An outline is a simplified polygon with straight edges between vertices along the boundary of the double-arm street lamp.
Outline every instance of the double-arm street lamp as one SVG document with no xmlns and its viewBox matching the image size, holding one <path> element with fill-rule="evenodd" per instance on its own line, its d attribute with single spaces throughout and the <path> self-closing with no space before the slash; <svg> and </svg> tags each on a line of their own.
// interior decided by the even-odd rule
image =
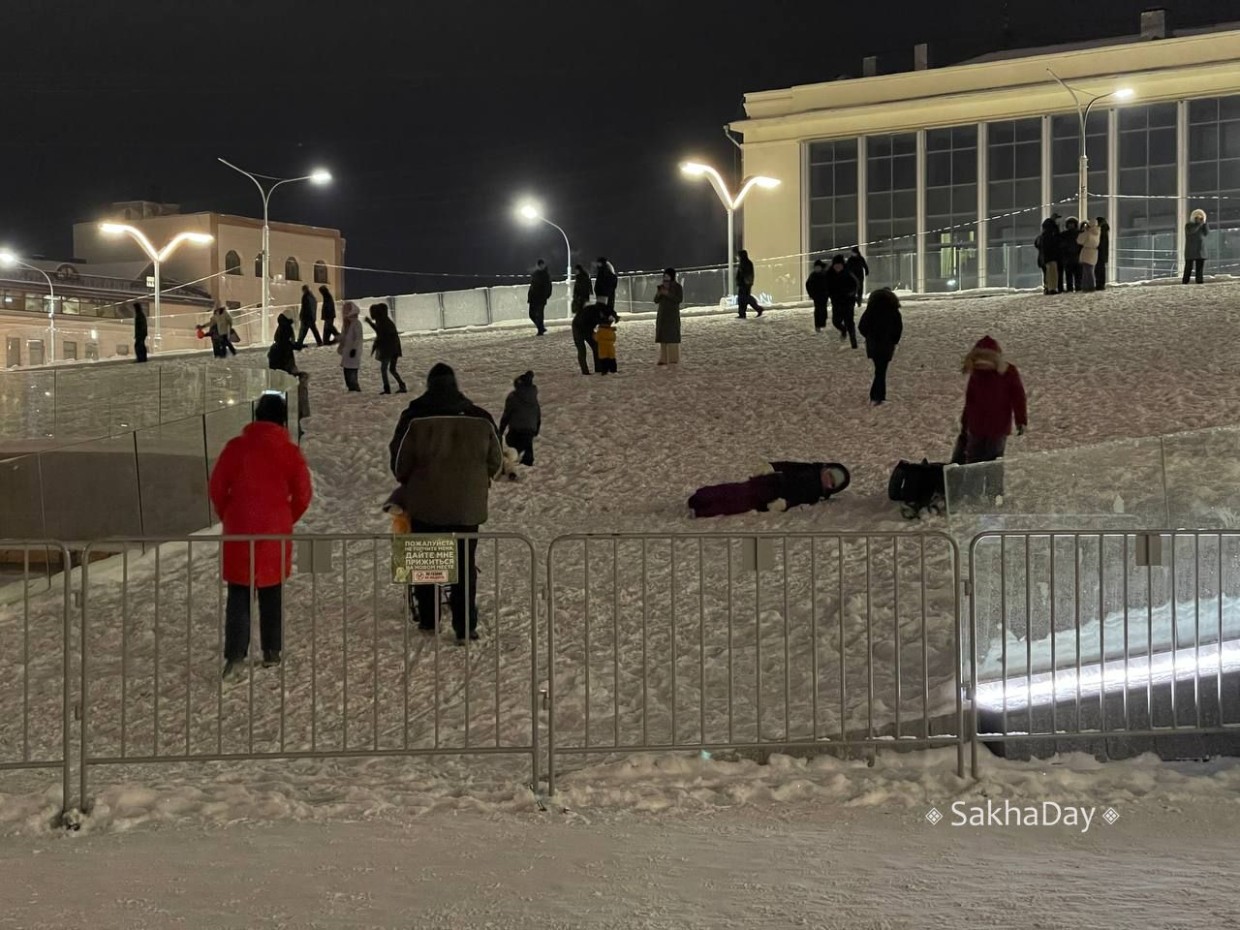
<svg viewBox="0 0 1240 930">
<path fill-rule="evenodd" d="M 1120 88 L 1100 95 L 1089 95 L 1071 86 L 1064 81 L 1052 70 L 1048 68 L 1047 72 L 1071 95 L 1078 111 L 1079 125 L 1079 211 L 1078 215 L 1082 223 L 1086 222 L 1089 216 L 1088 201 L 1088 176 L 1089 164 L 1087 150 L 1087 121 L 1094 104 L 1112 97 L 1118 100 L 1126 100 L 1132 98 L 1135 92 L 1130 88 Z"/>
<path fill-rule="evenodd" d="M 756 187 L 769 190 L 778 187 L 781 182 L 777 179 L 764 176 L 757 176 L 746 178 L 739 191 L 734 197 L 730 192 L 720 173 L 711 166 L 695 162 L 686 162 L 681 165 L 682 174 L 692 178 L 707 177 L 727 212 L 728 238 L 727 267 L 727 285 L 729 294 L 736 294 L 734 265 L 735 255 L 735 212 L 740 208 L 750 192 Z"/>
<path fill-rule="evenodd" d="M 191 232 L 183 232 L 176 235 L 161 249 L 157 250 L 147 237 L 138 229 L 130 225 L 113 223 L 102 223 L 99 229 L 106 235 L 128 235 L 139 245 L 153 264 L 154 285 L 153 289 L 154 297 L 155 343 L 159 346 L 161 335 L 161 265 L 185 242 L 200 245 L 208 244 L 214 240 L 210 234 Z"/>
<path fill-rule="evenodd" d="M 0 249 L 0 267 L 21 267 L 37 272 L 44 277 L 48 287 L 48 308 L 49 332 L 48 361 L 55 361 L 56 357 L 55 342 L 55 297 L 52 279 L 47 273 L 38 267 L 21 260 L 11 251 L 7 249 Z"/>
<path fill-rule="evenodd" d="M 263 340 L 269 337 L 270 279 L 270 245 L 269 204 L 272 193 L 282 185 L 307 181 L 317 185 L 323 185 L 331 182 L 333 176 L 325 169 L 317 169 L 304 176 L 284 179 L 251 173 L 235 165 L 221 157 L 217 161 L 252 180 L 259 189 L 263 204 L 262 245 L 261 249 L 262 271 L 261 322 Z M 264 181 L 269 183 L 264 186 Z"/>
</svg>

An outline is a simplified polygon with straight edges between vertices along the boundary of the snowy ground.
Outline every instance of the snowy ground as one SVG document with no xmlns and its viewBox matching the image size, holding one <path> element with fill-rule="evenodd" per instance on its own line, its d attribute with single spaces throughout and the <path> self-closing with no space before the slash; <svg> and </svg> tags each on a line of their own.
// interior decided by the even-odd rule
<svg viewBox="0 0 1240 930">
<path fill-rule="evenodd" d="M 454 365 L 465 393 L 497 414 L 516 374 L 535 370 L 545 412 L 537 466 L 519 483 L 496 486 L 487 530 L 525 533 L 541 558 L 552 538 L 565 533 L 745 531 L 903 533 L 944 524 L 908 525 L 884 496 L 889 469 L 899 458 L 945 458 L 954 439 L 963 386 L 959 360 L 978 337 L 992 334 L 1020 368 L 1031 394 L 1031 429 L 1009 455 L 1235 423 L 1240 404 L 1233 345 L 1240 284 L 1195 288 L 1124 288 L 1096 294 L 917 301 L 906 308 L 905 338 L 891 372 L 889 406 L 868 408 L 869 364 L 831 336 L 814 334 L 807 309 L 748 319 L 687 319 L 681 367 L 656 369 L 652 321 L 621 323 L 618 377 L 581 377 L 567 329 L 539 339 L 522 330 L 406 337 L 403 369 L 414 391 L 436 360 Z M 272 855 L 297 845 L 343 895 L 384 895 L 383 883 L 353 882 L 309 839 L 318 827 L 280 826 L 232 835 L 199 830 L 238 821 L 398 821 L 383 840 L 406 869 L 400 843 L 425 842 L 461 859 L 500 847 L 564 844 L 564 860 L 633 856 L 598 825 L 633 809 L 688 817 L 663 838 L 657 822 L 632 825 L 654 867 L 631 866 L 632 886 L 648 887 L 652 909 L 624 917 L 603 910 L 598 926 L 726 926 L 710 910 L 739 886 L 656 909 L 666 849 L 718 847 L 717 834 L 751 834 L 768 819 L 798 826 L 759 828 L 739 862 L 761 862 L 773 925 L 919 927 L 911 891 L 940 892 L 963 868 L 976 907 L 1009 914 L 1015 899 L 1004 891 L 1023 866 L 1018 840 L 988 840 L 1003 881 L 958 858 L 968 843 L 918 840 L 917 807 L 957 795 L 1042 797 L 1058 790 L 1140 800 L 1151 822 L 1161 803 L 1233 801 L 1240 771 L 1147 764 L 1106 767 L 1066 783 L 1032 768 L 992 764 L 988 782 L 958 783 L 951 752 L 926 754 L 923 766 L 880 755 L 878 769 L 826 759 L 807 766 L 660 757 L 589 767 L 578 757 L 564 771 L 557 800 L 575 813 L 542 812 L 527 786 L 529 760 L 309 761 L 93 769 L 95 809 L 83 832 L 101 834 L 160 824 L 129 849 L 120 837 L 91 837 L 141 866 L 183 835 Z M 727 610 L 707 595 L 721 560 L 699 572 L 693 551 L 677 554 L 679 602 L 670 602 L 669 551 L 652 562 L 650 607 L 637 593 L 633 554 L 590 549 L 595 636 L 584 637 L 583 548 L 567 546 L 557 560 L 557 723 L 577 745 L 634 741 L 646 727 L 660 740 L 720 739 L 726 726 L 767 739 L 890 724 L 898 704 L 906 718 L 950 706 L 951 586 L 942 555 L 929 554 L 927 613 L 913 596 L 866 604 L 855 550 L 818 552 L 827 576 L 809 576 L 803 543 L 775 556 L 786 583 Z M 347 585 L 316 590 L 324 612 L 307 635 L 308 580 L 289 584 L 289 649 L 282 679 L 257 679 L 255 693 L 222 695 L 217 683 L 218 611 L 208 542 L 189 570 L 182 552 L 165 553 L 160 615 L 151 605 L 151 555 L 132 560 L 129 586 L 101 570 L 91 626 L 93 755 L 212 750 L 213 745 L 304 748 L 311 739 L 358 748 L 461 736 L 467 719 L 478 742 L 498 735 L 518 747 L 529 731 L 529 569 L 518 553 L 482 555 L 483 571 L 502 569 L 505 594 L 480 586 L 486 639 L 469 657 L 403 641 L 398 588 L 374 582 L 379 548 L 351 548 Z M 319 533 L 385 533 L 379 505 L 391 488 L 386 447 L 405 398 L 378 396 L 377 370 L 363 371 L 364 394 L 346 395 L 331 350 L 306 350 L 314 411 L 304 439 L 317 494 L 304 528 Z M 688 518 L 684 500 L 700 485 L 745 478 L 770 458 L 837 459 L 853 469 L 853 488 L 827 506 L 699 523 Z M 47 646 L 56 604 L 35 602 L 31 613 L 36 667 L 28 694 L 15 684 L 27 634 L 20 609 L 0 616 L 0 756 L 20 755 L 23 739 L 56 747 L 57 653 Z M 22 774 L 0 779 L 0 833 L 44 834 L 60 804 L 52 775 Z M 427 900 L 429 926 L 482 925 L 513 902 L 497 892 L 460 906 L 447 868 Z M 1142 876 L 1126 859 L 1109 897 L 1057 884 L 1063 903 L 1117 916 L 1119 898 L 1171 873 L 1156 864 Z M 554 867 L 546 884 L 569 910 L 540 912 L 555 926 L 586 925 L 585 895 L 617 890 L 570 882 Z M 1047 884 L 1098 858 L 1088 848 L 1049 834 Z M 500 850 L 486 860 L 498 883 L 522 899 L 538 897 L 538 872 L 512 876 L 518 858 Z M 95 902 L 137 926 L 161 924 L 139 893 Z M 495 833 L 469 837 L 477 851 L 453 843 L 459 816 L 495 818 Z M 862 830 L 880 837 L 875 853 L 892 865 L 878 884 L 857 846 Z M 835 921 L 841 902 L 898 901 L 897 909 Z M 817 855 L 841 875 L 841 899 L 803 864 Z M 228 927 L 230 893 L 218 894 L 198 925 Z M 899 579 L 915 588 L 921 576 L 915 547 L 905 544 Z M 849 821 L 848 809 L 891 802 L 906 813 Z M 271 925 L 307 923 L 282 896 L 267 914 Z M 902 884 L 904 872 L 924 856 L 946 857 L 917 883 Z M 373 824 L 340 828 L 341 852 L 354 864 L 352 850 Z M 1104 925 L 1102 920 L 1056 918 L 1048 911 L 1020 926 Z M 737 691 L 738 722 L 718 716 L 724 685 Z M 636 636 L 644 614 L 653 623 L 648 667 Z M 584 669 L 593 671 L 590 736 L 585 733 Z M 819 707 L 804 698 L 814 667 L 805 653 L 818 658 Z M 855 700 L 867 675 L 876 689 L 873 709 Z M 1226 819 L 1198 816 L 1193 829 L 1226 831 Z M 477 689 L 471 706 L 459 684 L 467 662 Z M 835 704 L 838 673 L 854 684 L 844 707 Z M 126 694 L 119 690 L 120 644 L 131 676 Z M 306 643 L 312 641 L 324 679 L 310 673 Z M 32 707 L 36 733 L 22 733 L 22 706 Z M 737 651 L 735 670 L 719 655 L 725 641 Z M 72 846 L 39 846 L 73 862 Z M 494 705 L 486 699 L 498 683 L 506 696 Z M 711 879 L 681 871 L 686 886 Z"/>
</svg>

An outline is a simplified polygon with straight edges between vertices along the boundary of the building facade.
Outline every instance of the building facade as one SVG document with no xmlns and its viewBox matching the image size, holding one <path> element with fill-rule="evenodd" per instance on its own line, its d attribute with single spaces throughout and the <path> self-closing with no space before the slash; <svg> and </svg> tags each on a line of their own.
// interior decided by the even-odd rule
<svg viewBox="0 0 1240 930">
<path fill-rule="evenodd" d="M 778 178 L 783 185 L 746 202 L 743 226 L 746 246 L 755 259 L 798 256 L 803 264 L 862 243 L 876 285 L 934 292 L 981 287 L 1036 287 L 1040 279 L 1034 242 L 1046 215 L 1076 216 L 1081 119 L 1070 92 L 1054 80 L 1048 68 L 1083 95 L 1082 102 L 1126 87 L 1134 92 L 1127 100 L 1102 99 L 1091 108 L 1085 134 L 1089 166 L 1089 216 L 1106 216 L 1111 227 L 1110 277 L 1123 282 L 1175 275 L 1182 261 L 1182 229 L 1192 209 L 1205 209 L 1211 220 L 1208 271 L 1240 274 L 1240 27 L 1174 34 L 1158 12 L 1142 18 L 1143 36 L 1062 48 L 996 55 L 952 67 L 930 68 L 923 50 L 918 70 L 746 94 L 746 119 L 730 127 L 744 136 L 744 172 Z"/>
<path fill-rule="evenodd" d="M 181 214 L 178 206 L 139 201 L 114 204 L 106 217 L 74 226 L 74 254 L 91 262 L 131 261 L 143 257 L 139 248 L 130 238 L 103 236 L 98 227 L 100 221 L 122 222 L 140 229 L 157 248 L 181 232 L 202 232 L 213 236 L 212 244 L 204 247 L 184 246 L 164 264 L 165 274 L 203 289 L 217 305 L 227 306 L 233 311 L 244 339 L 259 341 L 268 338 L 258 332 L 259 313 L 252 310 L 262 303 L 262 220 L 216 213 Z M 270 227 L 271 302 L 278 307 L 298 306 L 303 284 L 316 291 L 325 284 L 335 296 L 343 295 L 345 242 L 339 230 L 302 225 L 271 222 Z"/>
</svg>

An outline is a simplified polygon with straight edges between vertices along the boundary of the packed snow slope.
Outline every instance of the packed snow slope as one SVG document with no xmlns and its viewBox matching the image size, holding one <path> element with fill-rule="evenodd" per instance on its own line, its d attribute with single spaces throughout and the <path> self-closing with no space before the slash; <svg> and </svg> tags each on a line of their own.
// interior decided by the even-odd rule
<svg viewBox="0 0 1240 930">
<path fill-rule="evenodd" d="M 581 376 L 568 328 L 553 328 L 541 339 L 527 328 L 405 336 L 401 370 L 416 395 L 430 366 L 441 360 L 455 367 L 463 392 L 498 417 L 515 376 L 533 369 L 543 405 L 543 432 L 536 445 L 537 464 L 524 481 L 493 490 L 489 530 L 527 532 L 539 546 L 558 534 L 574 532 L 681 531 L 748 529 L 814 531 L 897 529 L 907 526 L 884 496 L 889 470 L 900 458 L 946 459 L 956 434 L 964 387 L 960 361 L 976 340 L 989 333 L 1019 368 L 1030 395 L 1030 432 L 1009 444 L 1009 456 L 1240 422 L 1240 381 L 1234 377 L 1240 284 L 1220 283 L 1203 286 L 1124 287 L 1097 293 L 909 301 L 904 308 L 905 332 L 889 374 L 889 404 L 877 409 L 867 405 L 871 369 L 863 349 L 844 349 L 832 331 L 815 335 L 809 309 L 775 311 L 743 321 L 727 315 L 685 319 L 681 366 L 659 368 L 652 319 L 622 320 L 618 330 L 618 376 Z M 334 350 L 311 348 L 301 353 L 300 364 L 312 374 L 313 417 L 306 423 L 305 449 L 314 472 L 317 498 L 305 522 L 309 531 L 368 531 L 386 526 L 378 507 L 392 486 L 386 449 L 406 397 L 380 397 L 378 369 L 372 361 L 362 370 L 363 394 L 345 394 Z M 744 479 L 771 458 L 844 461 L 853 471 L 853 485 L 836 502 L 786 513 L 699 522 L 689 519 L 685 500 L 700 485 Z"/>
</svg>

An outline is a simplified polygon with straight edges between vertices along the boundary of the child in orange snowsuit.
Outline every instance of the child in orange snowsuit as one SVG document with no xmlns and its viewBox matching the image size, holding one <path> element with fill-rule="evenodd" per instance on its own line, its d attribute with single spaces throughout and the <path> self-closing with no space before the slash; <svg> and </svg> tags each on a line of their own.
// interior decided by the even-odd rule
<svg viewBox="0 0 1240 930">
<path fill-rule="evenodd" d="M 616 344 L 616 335 L 615 324 L 618 319 L 614 311 L 609 308 L 601 310 L 600 322 L 594 335 L 598 346 L 598 359 L 597 370 L 599 374 L 617 373 Z"/>
</svg>

